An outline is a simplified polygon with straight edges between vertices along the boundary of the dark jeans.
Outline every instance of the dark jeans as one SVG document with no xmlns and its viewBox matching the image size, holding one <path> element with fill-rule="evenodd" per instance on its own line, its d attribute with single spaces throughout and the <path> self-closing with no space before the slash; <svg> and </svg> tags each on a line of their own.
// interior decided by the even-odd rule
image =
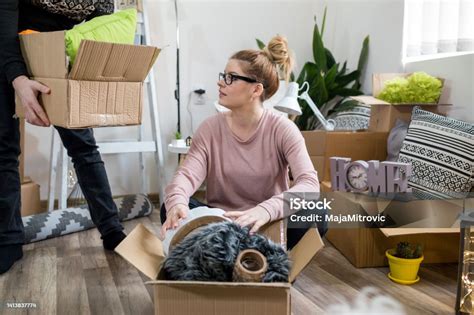
<svg viewBox="0 0 474 315">
<path fill-rule="evenodd" d="M 24 244 L 24 229 L 20 212 L 20 181 L 18 168 L 19 164 L 18 157 L 20 153 L 19 119 L 12 118 L 15 112 L 14 93 L 12 86 L 8 84 L 2 73 L 0 73 L 0 245 L 15 244 Z M 123 227 L 119 221 L 117 208 L 113 200 L 104 164 L 98 151 L 92 129 L 81 129 L 73 130 L 55 127 L 58 131 L 62 141 L 74 165 L 79 183 L 89 207 L 92 220 L 102 235 L 115 231 L 122 231 Z"/>
<path fill-rule="evenodd" d="M 304 228 L 292 228 L 287 230 L 287 249 L 290 250 L 301 240 L 304 235 L 308 230 Z M 209 206 L 198 201 L 191 197 L 189 203 L 189 208 L 191 209 L 202 206 Z M 163 224 L 166 220 L 166 213 L 167 211 L 164 204 L 161 206 L 160 213 L 161 223 Z M 318 226 L 318 230 L 319 234 L 320 234 L 322 238 L 327 231 L 327 226 L 326 225 L 322 226 Z"/>
</svg>

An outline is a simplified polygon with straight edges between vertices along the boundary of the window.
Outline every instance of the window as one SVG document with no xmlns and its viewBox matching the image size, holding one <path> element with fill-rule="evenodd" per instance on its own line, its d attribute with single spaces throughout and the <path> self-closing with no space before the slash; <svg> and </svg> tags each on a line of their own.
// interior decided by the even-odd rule
<svg viewBox="0 0 474 315">
<path fill-rule="evenodd" d="M 405 0 L 404 34 L 405 46 L 405 50 L 404 57 L 412 57 L 445 53 L 465 52 L 474 51 L 474 0 Z"/>
</svg>

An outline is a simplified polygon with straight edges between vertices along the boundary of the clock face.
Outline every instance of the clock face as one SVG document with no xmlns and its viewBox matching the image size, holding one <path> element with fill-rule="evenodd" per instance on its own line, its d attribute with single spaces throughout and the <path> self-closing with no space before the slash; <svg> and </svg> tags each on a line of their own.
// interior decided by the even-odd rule
<svg viewBox="0 0 474 315">
<path fill-rule="evenodd" d="M 367 167 L 361 163 L 360 164 L 355 162 L 350 166 L 349 166 L 346 173 L 347 175 L 347 182 L 352 189 L 362 191 L 367 189 L 368 187 L 368 180 L 367 171 L 368 167 Z"/>
</svg>

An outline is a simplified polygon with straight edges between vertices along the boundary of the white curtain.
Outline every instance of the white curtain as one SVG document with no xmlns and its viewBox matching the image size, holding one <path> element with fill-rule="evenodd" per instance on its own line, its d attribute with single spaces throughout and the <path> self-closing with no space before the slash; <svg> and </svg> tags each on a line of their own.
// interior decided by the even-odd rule
<svg viewBox="0 0 474 315">
<path fill-rule="evenodd" d="M 406 57 L 461 51 L 474 51 L 474 0 L 405 0 L 405 17 L 404 34 L 406 42 Z"/>
</svg>

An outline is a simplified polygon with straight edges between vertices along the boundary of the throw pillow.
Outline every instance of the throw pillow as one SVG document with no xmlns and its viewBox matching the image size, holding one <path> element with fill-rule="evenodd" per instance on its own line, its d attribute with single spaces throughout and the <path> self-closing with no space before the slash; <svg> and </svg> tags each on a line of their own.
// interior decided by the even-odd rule
<svg viewBox="0 0 474 315">
<path fill-rule="evenodd" d="M 407 134 L 409 124 L 401 119 L 397 119 L 395 126 L 391 130 L 387 139 L 387 161 L 397 161 L 404 140 Z"/>
<path fill-rule="evenodd" d="M 100 16 L 81 24 L 75 26 L 70 30 L 66 31 L 65 37 L 66 51 L 70 59 L 71 66 L 74 63 L 80 44 L 83 39 L 124 44 L 133 44 L 134 42 L 136 27 L 136 9 L 127 9 L 108 15 Z"/>
<path fill-rule="evenodd" d="M 465 122 L 431 113 L 423 110 L 419 107 L 414 107 L 412 114 L 412 119 L 399 156 L 398 161 L 412 164 L 412 175 L 409 179 L 409 185 L 420 198 L 464 198 L 470 190 L 473 182 L 474 162 L 474 124 Z"/>
<path fill-rule="evenodd" d="M 336 124 L 335 130 L 364 130 L 368 129 L 369 122 L 370 118 L 370 105 L 360 104 L 349 110 L 345 111 L 338 112 L 327 117 L 335 120 Z"/>
</svg>

